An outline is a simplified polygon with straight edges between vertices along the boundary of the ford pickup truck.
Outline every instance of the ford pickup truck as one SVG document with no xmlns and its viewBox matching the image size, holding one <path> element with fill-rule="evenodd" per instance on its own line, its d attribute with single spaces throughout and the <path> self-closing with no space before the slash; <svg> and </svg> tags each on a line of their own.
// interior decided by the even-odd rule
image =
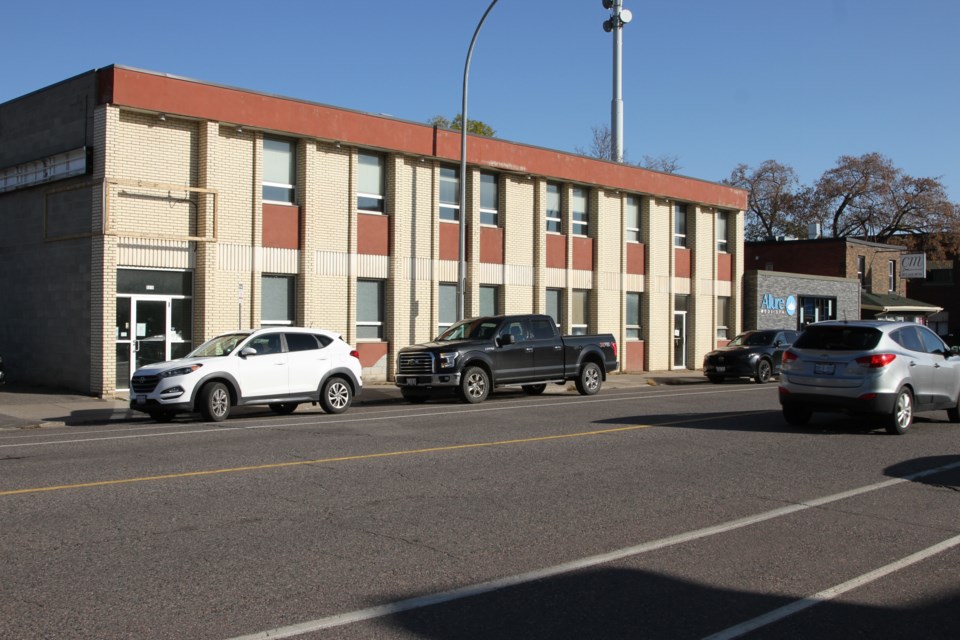
<svg viewBox="0 0 960 640">
<path fill-rule="evenodd" d="M 617 369 L 617 346 L 613 334 L 562 336 L 551 316 L 525 314 L 470 318 L 454 324 L 432 342 L 406 347 L 399 351 L 395 381 L 405 399 L 411 402 L 423 402 L 432 397 L 453 391 L 466 403 L 479 403 L 486 399 L 493 388 L 502 385 L 520 385 L 528 395 L 542 394 L 548 383 L 562 384 L 573 380 L 580 395 L 592 395 L 598 392 L 608 373 Z"/>
</svg>

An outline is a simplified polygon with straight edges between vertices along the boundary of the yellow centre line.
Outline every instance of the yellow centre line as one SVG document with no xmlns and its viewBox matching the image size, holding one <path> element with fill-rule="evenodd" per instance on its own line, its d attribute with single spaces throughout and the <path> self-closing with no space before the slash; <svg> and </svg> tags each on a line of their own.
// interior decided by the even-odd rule
<svg viewBox="0 0 960 640">
<path fill-rule="evenodd" d="M 290 462 L 274 463 L 208 470 L 109 480 L 13 490 L 0 491 L 0 497 L 87 488 L 209 476 L 224 474 L 277 469 L 341 462 L 369 460 L 432 453 L 521 444 L 613 434 L 639 430 L 657 426 L 672 426 L 690 422 L 704 421 L 703 416 L 654 425 L 650 424 L 635 425 L 582 432 L 497 441 L 444 446 L 428 448 L 305 460 Z M 765 413 L 764 411 L 753 411 L 727 416 L 733 417 Z"/>
</svg>

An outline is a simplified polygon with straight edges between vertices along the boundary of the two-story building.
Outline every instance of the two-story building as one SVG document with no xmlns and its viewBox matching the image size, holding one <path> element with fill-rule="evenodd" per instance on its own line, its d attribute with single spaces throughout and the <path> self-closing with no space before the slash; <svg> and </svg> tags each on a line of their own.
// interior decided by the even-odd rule
<svg viewBox="0 0 960 640">
<path fill-rule="evenodd" d="M 317 326 L 336 331 L 359 349 L 367 380 L 391 379 L 398 348 L 429 339 L 457 319 L 460 224 L 465 229 L 465 315 L 528 312 L 549 313 L 568 333 L 611 332 L 617 336 L 623 370 L 694 368 L 722 334 L 740 329 L 744 191 L 724 185 L 490 138 L 470 136 L 467 175 L 460 176 L 460 133 L 396 119 L 113 65 L 83 74 L 0 105 L 0 347 L 11 379 L 67 387 L 103 396 L 127 389 L 130 375 L 140 364 L 183 356 L 208 338 L 225 331 L 271 324 Z M 459 202 L 460 179 L 466 180 L 466 202 Z"/>
</svg>

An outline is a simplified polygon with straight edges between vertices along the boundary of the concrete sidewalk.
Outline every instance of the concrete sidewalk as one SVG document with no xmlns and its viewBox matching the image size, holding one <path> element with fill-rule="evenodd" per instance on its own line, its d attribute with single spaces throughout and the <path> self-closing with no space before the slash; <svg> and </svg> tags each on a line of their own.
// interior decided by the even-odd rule
<svg viewBox="0 0 960 640">
<path fill-rule="evenodd" d="M 130 410 L 126 398 L 102 399 L 69 392 L 8 384 L 0 387 L 0 430 L 25 429 L 45 427 L 151 421 L 146 414 Z M 700 371 L 683 370 L 666 372 L 610 374 L 602 390 L 662 385 L 703 383 L 707 380 Z M 386 404 L 403 402 L 399 389 L 391 383 L 373 383 L 365 386 L 363 392 L 354 401 L 354 405 Z M 546 394 L 576 394 L 572 382 L 565 385 L 548 385 Z M 260 413 L 271 415 L 268 407 L 237 408 L 238 413 Z"/>
</svg>

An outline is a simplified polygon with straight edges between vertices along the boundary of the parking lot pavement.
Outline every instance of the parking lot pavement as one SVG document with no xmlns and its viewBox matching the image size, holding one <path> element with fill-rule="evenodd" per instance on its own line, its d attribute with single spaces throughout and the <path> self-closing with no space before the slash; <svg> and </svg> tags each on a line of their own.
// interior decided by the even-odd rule
<svg viewBox="0 0 960 640">
<path fill-rule="evenodd" d="M 126 398 L 98 398 L 74 393 L 43 388 L 10 384 L 0 387 L 0 430 L 37 428 L 47 426 L 81 425 L 86 424 L 137 421 L 149 419 L 144 413 L 129 410 Z M 611 374 L 604 384 L 604 389 L 619 389 L 659 385 L 704 383 L 706 379 L 700 371 L 682 370 L 665 372 Z M 377 404 L 403 402 L 397 387 L 390 383 L 374 383 L 366 385 L 362 393 L 354 401 L 354 405 Z M 570 393 L 574 383 L 563 385 L 548 385 L 547 393 Z"/>
</svg>

